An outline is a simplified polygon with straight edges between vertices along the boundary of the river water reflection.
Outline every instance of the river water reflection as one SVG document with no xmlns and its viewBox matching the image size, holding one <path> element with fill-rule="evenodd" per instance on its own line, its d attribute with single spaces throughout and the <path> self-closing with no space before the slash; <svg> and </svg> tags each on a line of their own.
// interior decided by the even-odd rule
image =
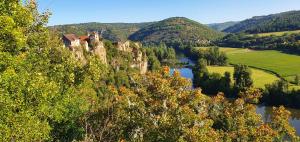
<svg viewBox="0 0 300 142">
<path fill-rule="evenodd" d="M 300 110 L 298 109 L 288 109 L 292 114 L 290 121 L 290 123 L 296 130 L 298 135 L 300 136 Z M 261 115 L 263 120 L 266 122 L 270 121 L 270 119 L 272 115 L 272 107 L 266 106 L 257 106 L 257 108 L 256 112 Z M 181 74 L 181 76 L 191 80 L 192 82 L 193 76 L 194 78 L 193 73 L 191 68 L 176 68 Z M 195 65 L 194 62 L 187 58 L 180 58 L 180 61 L 185 63 L 189 63 L 189 65 Z M 175 69 L 171 69 L 171 74 L 173 73 Z"/>
</svg>

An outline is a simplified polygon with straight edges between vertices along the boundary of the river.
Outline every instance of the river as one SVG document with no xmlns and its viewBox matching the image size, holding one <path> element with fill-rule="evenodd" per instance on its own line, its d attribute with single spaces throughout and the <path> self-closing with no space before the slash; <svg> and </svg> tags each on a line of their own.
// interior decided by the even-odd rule
<svg viewBox="0 0 300 142">
<path fill-rule="evenodd" d="M 300 136 L 300 110 L 298 109 L 293 109 L 287 108 L 291 113 L 290 123 L 296 130 L 298 136 Z M 272 107 L 268 106 L 258 105 L 260 106 L 257 106 L 256 112 L 262 116 L 263 121 L 267 122 L 271 120 L 270 119 L 272 115 Z M 186 78 L 192 81 L 193 77 L 193 73 L 191 68 L 176 68 L 181 74 L 181 76 Z M 181 57 L 180 56 L 179 60 L 184 63 L 189 63 L 189 65 L 195 65 L 193 61 L 187 58 Z M 175 69 L 171 69 L 171 73 L 173 73 Z"/>
</svg>

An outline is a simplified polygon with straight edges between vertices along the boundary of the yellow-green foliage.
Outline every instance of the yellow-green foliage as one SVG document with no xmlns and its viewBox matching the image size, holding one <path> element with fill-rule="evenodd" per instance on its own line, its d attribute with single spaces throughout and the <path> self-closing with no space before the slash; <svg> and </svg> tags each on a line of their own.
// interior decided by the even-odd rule
<svg viewBox="0 0 300 142">
<path fill-rule="evenodd" d="M 274 35 L 272 36 L 282 36 L 286 34 L 289 34 L 287 35 L 291 34 L 295 34 L 300 33 L 300 30 L 297 30 L 293 31 L 288 31 L 274 32 L 264 33 L 254 34 L 250 34 L 250 36 L 252 36 L 256 35 L 260 37 L 265 37 L 270 36 Z"/>
<path fill-rule="evenodd" d="M 261 70 L 251 68 L 252 74 L 252 78 L 254 82 L 254 86 L 260 88 L 264 88 L 264 87 L 266 84 L 270 84 L 276 81 L 277 80 L 279 80 L 279 78 L 272 74 L 265 72 Z M 223 75 L 226 72 L 230 72 L 232 76 L 234 72 L 234 67 L 228 66 L 208 66 L 208 71 L 211 73 L 218 73 Z M 233 78 L 232 79 L 233 81 Z"/>
</svg>

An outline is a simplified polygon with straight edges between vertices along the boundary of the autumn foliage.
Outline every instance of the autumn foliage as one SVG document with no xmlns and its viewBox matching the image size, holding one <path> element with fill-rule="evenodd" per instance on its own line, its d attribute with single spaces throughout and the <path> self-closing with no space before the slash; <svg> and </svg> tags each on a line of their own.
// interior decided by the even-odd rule
<svg viewBox="0 0 300 142">
<path fill-rule="evenodd" d="M 0 2 L 0 114 L 0 141 L 64 141 L 68 142 L 75 141 L 83 141 L 88 142 L 97 141 L 118 142 L 135 141 L 196 142 L 247 141 L 264 141 L 268 142 L 287 141 L 299 141 L 294 129 L 290 126 L 288 121 L 290 114 L 284 107 L 274 108 L 274 115 L 271 122 L 263 122 L 260 115 L 256 114 L 254 105 L 247 103 L 251 99 L 259 97 L 259 92 L 250 89 L 244 99 L 227 100 L 221 92 L 212 98 L 202 94 L 201 89 L 192 89 L 192 83 L 181 76 L 176 70 L 173 75 L 170 75 L 170 68 L 164 67 L 161 71 L 150 72 L 145 75 L 141 75 L 135 72 L 123 73 L 119 76 L 110 68 L 102 64 L 100 60 L 91 54 L 85 64 L 81 64 L 68 49 L 62 47 L 60 42 L 56 35 L 48 32 L 45 26 L 48 17 L 47 13 L 39 15 L 35 1 L 29 1 L 25 6 L 17 0 L 6 0 Z M 111 81 L 111 73 L 116 78 L 126 78 L 126 83 L 115 84 Z"/>
</svg>

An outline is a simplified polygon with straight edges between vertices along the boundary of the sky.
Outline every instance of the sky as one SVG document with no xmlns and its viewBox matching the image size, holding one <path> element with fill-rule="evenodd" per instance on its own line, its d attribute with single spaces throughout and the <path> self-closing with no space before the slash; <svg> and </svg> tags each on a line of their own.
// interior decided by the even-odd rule
<svg viewBox="0 0 300 142">
<path fill-rule="evenodd" d="M 48 9 L 53 12 L 48 25 L 54 25 L 67 24 L 93 22 L 110 23 L 120 22 L 129 23 L 146 22 L 157 21 L 172 17 L 186 17 L 204 24 L 215 23 L 219 23 L 229 21 L 239 21 L 250 18 L 254 16 L 258 16 L 271 14 L 293 10 L 300 10 L 300 0 L 37 0 L 39 4 L 39 10 L 42 12 Z"/>
</svg>

